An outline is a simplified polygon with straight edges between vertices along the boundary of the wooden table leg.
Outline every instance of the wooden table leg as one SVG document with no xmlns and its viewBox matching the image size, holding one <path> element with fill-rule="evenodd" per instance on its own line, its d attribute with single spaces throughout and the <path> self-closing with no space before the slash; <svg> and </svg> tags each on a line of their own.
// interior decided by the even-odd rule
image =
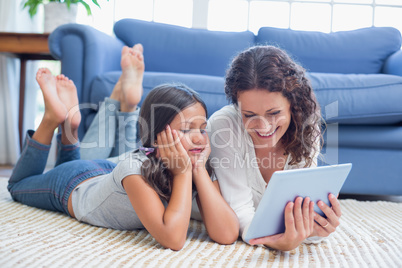
<svg viewBox="0 0 402 268">
<path fill-rule="evenodd" d="M 18 125 L 19 129 L 19 134 L 20 150 L 22 150 L 23 140 L 23 132 L 24 114 L 25 94 L 26 73 L 26 67 L 27 59 L 23 58 L 20 58 L 20 76 L 19 97 L 19 121 Z"/>
</svg>

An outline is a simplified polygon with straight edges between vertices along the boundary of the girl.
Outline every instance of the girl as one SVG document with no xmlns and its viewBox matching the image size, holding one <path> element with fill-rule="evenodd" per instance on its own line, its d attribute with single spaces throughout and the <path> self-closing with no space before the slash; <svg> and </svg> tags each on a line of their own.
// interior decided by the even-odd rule
<svg viewBox="0 0 402 268">
<path fill-rule="evenodd" d="M 123 71 L 110 96 L 105 99 L 100 105 L 96 115 L 81 141 L 80 146 L 81 159 L 91 160 L 96 159 L 107 159 L 116 163 L 126 157 L 125 153 L 129 152 L 139 147 L 137 133 L 137 126 L 140 110 L 138 106 L 142 96 L 142 84 L 144 68 L 143 59 L 143 48 L 141 44 L 136 44 L 133 48 L 123 47 L 121 65 Z M 132 67 L 127 59 L 131 51 L 140 57 L 142 64 Z"/>
<path fill-rule="evenodd" d="M 244 236 L 273 173 L 279 170 L 304 168 L 317 166 L 321 138 L 319 109 L 313 91 L 302 67 L 293 62 L 285 52 L 273 46 L 256 46 L 242 52 L 234 58 L 227 72 L 225 84 L 225 94 L 232 104 L 225 107 L 211 116 L 209 123 L 211 130 L 211 158 L 216 163 L 230 163 L 224 167 L 220 166 L 214 168 L 223 196 L 236 213 L 240 224 L 240 234 Z M 341 215 L 340 205 L 336 197 L 330 194 L 329 198 L 332 208 L 319 201 L 318 205 L 328 218 L 324 219 L 313 211 L 314 204 L 307 198 L 299 197 L 285 207 L 285 233 L 251 240 L 249 244 L 260 244 L 280 250 L 292 250 L 308 237 L 319 236 L 324 237 L 335 231 Z"/>
<path fill-rule="evenodd" d="M 180 250 L 185 243 L 190 216 L 192 196 L 197 193 L 197 202 L 208 233 L 213 240 L 222 244 L 231 244 L 237 239 L 239 227 L 236 216 L 221 196 L 216 182 L 212 182 L 207 167 L 207 160 L 210 153 L 209 140 L 205 132 L 206 120 L 206 111 L 205 104 L 194 91 L 182 85 L 162 85 L 150 92 L 143 104 L 140 117 L 140 131 L 143 147 L 131 153 L 128 158 L 118 164 L 105 160 L 80 160 L 77 131 L 80 121 L 76 89 L 73 83 L 63 76 L 53 77 L 48 69 L 40 69 L 37 74 L 37 80 L 43 93 L 45 104 L 45 112 L 41 123 L 36 131 L 28 131 L 23 151 L 9 180 L 8 189 L 15 201 L 39 208 L 62 212 L 83 222 L 97 226 L 125 230 L 144 228 L 163 246 L 175 250 Z M 141 53 L 133 48 L 124 48 L 122 54 L 123 78 L 135 85 L 135 80 L 143 74 L 143 58 Z M 60 123 L 62 132 L 58 136 L 58 154 L 56 166 L 47 172 L 43 173 L 48 155 L 52 135 Z"/>
</svg>

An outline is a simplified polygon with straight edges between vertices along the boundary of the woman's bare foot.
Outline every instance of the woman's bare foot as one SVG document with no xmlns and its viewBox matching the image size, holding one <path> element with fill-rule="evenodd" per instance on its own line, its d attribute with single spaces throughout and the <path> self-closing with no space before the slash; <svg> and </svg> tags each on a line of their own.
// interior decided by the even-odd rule
<svg viewBox="0 0 402 268">
<path fill-rule="evenodd" d="M 61 74 L 56 77 L 56 86 L 59 99 L 63 102 L 68 111 L 68 115 L 66 119 L 62 125 L 62 144 L 75 144 L 78 140 L 78 128 L 81 121 L 81 114 L 80 112 L 76 86 L 74 84 L 72 80 L 65 76 Z"/>
<path fill-rule="evenodd" d="M 133 48 L 123 47 L 122 52 L 121 64 L 122 70 L 122 74 L 119 80 L 121 83 L 121 93 L 120 97 L 121 109 L 122 112 L 131 112 L 135 110 L 142 97 L 142 85 L 144 69 L 145 68 L 143 54 L 143 48 L 141 44 L 136 44 Z"/>
<path fill-rule="evenodd" d="M 67 107 L 63 104 L 59 98 L 56 87 L 56 79 L 51 73 L 49 69 L 45 68 L 40 68 L 37 72 L 36 79 L 40 87 L 43 94 L 45 109 L 44 115 L 42 120 L 38 128 L 32 138 L 37 141 L 43 144 L 50 144 L 55 129 L 67 118 L 68 112 Z"/>
</svg>

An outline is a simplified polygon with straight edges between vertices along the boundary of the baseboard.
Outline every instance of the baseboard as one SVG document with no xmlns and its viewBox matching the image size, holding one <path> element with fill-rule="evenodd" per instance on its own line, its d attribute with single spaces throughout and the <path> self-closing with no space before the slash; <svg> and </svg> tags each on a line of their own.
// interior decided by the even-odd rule
<svg viewBox="0 0 402 268">
<path fill-rule="evenodd" d="M 354 194 L 340 194 L 339 197 L 339 199 L 353 199 L 361 201 L 386 201 L 393 202 L 402 203 L 402 195 L 372 195 Z"/>
</svg>

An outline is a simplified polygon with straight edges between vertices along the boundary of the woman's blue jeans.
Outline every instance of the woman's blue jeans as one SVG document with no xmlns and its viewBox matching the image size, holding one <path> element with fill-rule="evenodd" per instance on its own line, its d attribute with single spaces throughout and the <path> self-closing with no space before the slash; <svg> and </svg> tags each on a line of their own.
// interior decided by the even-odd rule
<svg viewBox="0 0 402 268">
<path fill-rule="evenodd" d="M 68 199 L 74 188 L 86 179 L 97 176 L 110 173 L 117 164 L 105 160 L 80 160 L 80 151 L 79 144 L 67 145 L 62 145 L 60 133 L 57 138 L 58 146 L 57 158 L 55 167 L 47 172 L 43 173 L 45 168 L 50 148 L 50 145 L 44 145 L 32 139 L 34 131 L 28 130 L 23 150 L 9 180 L 8 189 L 13 199 L 24 204 L 35 207 L 48 210 L 61 212 L 71 216 L 68 211 Z"/>
</svg>

